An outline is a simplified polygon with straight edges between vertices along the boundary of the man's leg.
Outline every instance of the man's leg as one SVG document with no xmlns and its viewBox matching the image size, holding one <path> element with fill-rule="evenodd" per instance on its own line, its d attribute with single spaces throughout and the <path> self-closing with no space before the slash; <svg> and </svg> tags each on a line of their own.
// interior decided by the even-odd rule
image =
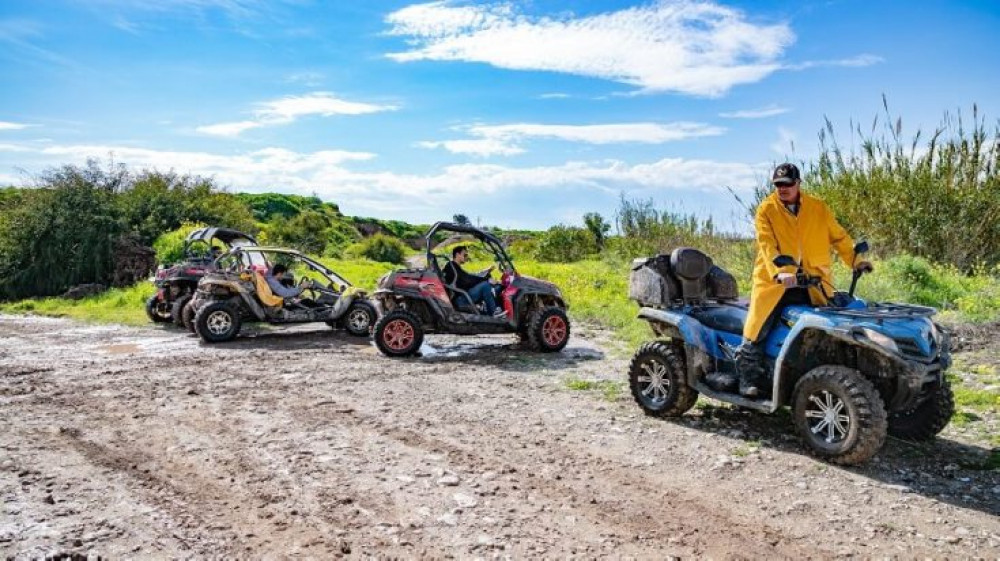
<svg viewBox="0 0 1000 561">
<path fill-rule="evenodd" d="M 489 315 L 493 315 L 496 309 L 496 303 L 491 284 L 487 282 L 483 282 L 478 284 L 468 291 L 469 294 L 475 302 L 484 302 L 486 309 L 486 313 Z"/>
<path fill-rule="evenodd" d="M 796 287 L 787 290 L 765 322 L 755 341 L 745 340 L 736 354 L 737 365 L 740 381 L 739 388 L 740 394 L 749 397 L 757 397 L 760 393 L 760 385 L 764 380 L 763 357 L 763 345 L 767 336 L 785 308 L 791 305 L 811 305 L 806 289 Z"/>
</svg>

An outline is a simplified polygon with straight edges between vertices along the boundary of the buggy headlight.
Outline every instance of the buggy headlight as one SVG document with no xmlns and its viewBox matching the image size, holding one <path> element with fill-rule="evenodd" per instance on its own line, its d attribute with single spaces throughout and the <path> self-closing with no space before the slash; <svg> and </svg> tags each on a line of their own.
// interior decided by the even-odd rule
<svg viewBox="0 0 1000 561">
<path fill-rule="evenodd" d="M 897 353 L 899 352 L 896 342 L 891 338 L 875 330 L 867 328 L 862 328 L 861 332 L 866 338 L 880 346 L 892 352 Z"/>
</svg>

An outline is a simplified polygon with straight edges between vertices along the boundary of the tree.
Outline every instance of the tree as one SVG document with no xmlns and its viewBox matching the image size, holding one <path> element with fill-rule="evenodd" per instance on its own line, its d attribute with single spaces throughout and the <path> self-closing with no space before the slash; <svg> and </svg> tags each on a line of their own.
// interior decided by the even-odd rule
<svg viewBox="0 0 1000 561">
<path fill-rule="evenodd" d="M 602 250 L 608 233 L 611 227 L 599 213 L 593 212 L 584 215 L 584 223 L 593 236 L 598 250 Z"/>
<path fill-rule="evenodd" d="M 466 215 L 462 214 L 454 214 L 453 217 L 453 222 L 459 225 L 467 226 L 471 226 L 471 221 Z"/>
</svg>

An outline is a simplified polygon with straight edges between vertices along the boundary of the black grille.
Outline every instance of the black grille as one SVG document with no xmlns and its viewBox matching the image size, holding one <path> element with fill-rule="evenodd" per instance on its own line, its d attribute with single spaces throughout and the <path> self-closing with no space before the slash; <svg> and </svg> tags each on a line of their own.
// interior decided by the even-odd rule
<svg viewBox="0 0 1000 561">
<path fill-rule="evenodd" d="M 898 338 L 894 340 L 902 355 L 909 359 L 927 363 L 932 362 L 937 354 L 936 344 L 932 341 L 930 345 L 930 354 L 925 354 L 915 340 L 910 338 Z"/>
</svg>

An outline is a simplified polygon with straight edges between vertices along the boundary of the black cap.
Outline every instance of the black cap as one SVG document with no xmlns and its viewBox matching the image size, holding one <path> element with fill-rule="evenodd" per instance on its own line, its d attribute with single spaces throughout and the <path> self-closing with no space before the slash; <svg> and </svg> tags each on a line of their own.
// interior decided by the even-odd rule
<svg viewBox="0 0 1000 561">
<path fill-rule="evenodd" d="M 776 167 L 772 177 L 772 183 L 785 185 L 792 184 L 800 180 L 800 173 L 798 167 L 791 163 L 784 163 Z"/>
</svg>

